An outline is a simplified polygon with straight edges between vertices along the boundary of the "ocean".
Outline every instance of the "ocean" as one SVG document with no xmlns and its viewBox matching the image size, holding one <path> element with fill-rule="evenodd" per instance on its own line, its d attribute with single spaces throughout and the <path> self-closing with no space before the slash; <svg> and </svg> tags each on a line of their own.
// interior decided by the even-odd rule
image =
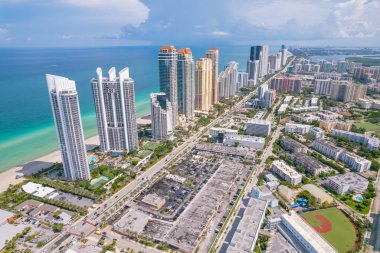
<svg viewBox="0 0 380 253">
<path fill-rule="evenodd" d="M 84 130 L 86 138 L 96 135 L 97 131 L 93 101 L 90 83 L 91 78 L 96 76 L 96 68 L 101 67 L 105 76 L 111 66 L 115 66 L 118 73 L 123 67 L 129 67 L 131 76 L 135 82 L 136 112 L 139 117 L 149 113 L 149 94 L 159 90 L 157 55 L 159 46 L 144 46 L 142 47 L 77 48 L 35 49 L 0 49 L 0 85 L 1 89 L 0 98 L 0 172 L 47 154 L 58 149 L 56 134 L 47 89 L 45 78 L 46 73 L 64 76 L 76 81 Z M 221 71 L 228 62 L 233 60 L 239 63 L 239 69 L 246 71 L 246 62 L 249 57 L 249 46 L 221 46 L 219 50 L 219 71 Z M 206 47 L 191 47 L 195 60 L 205 55 Z M 271 52 L 277 51 L 280 47 L 271 47 Z"/>
</svg>

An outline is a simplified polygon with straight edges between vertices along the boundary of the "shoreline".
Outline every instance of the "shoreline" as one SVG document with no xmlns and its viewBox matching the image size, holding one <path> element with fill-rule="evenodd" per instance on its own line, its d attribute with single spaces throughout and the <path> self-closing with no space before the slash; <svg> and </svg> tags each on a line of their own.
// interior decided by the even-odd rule
<svg viewBox="0 0 380 253">
<path fill-rule="evenodd" d="M 55 150 L 55 151 L 22 164 L 20 164 L 5 171 L 0 173 L 0 192 L 5 191 L 11 184 L 14 185 L 20 183 L 24 181 L 24 175 L 30 175 L 37 172 L 42 169 L 48 167 L 57 162 L 61 162 L 62 161 L 60 153 L 60 150 Z M 90 150 L 99 145 L 99 136 L 97 135 L 89 138 L 85 140 L 87 150 Z M 17 179 L 16 176 L 21 176 Z"/>
<path fill-rule="evenodd" d="M 39 157 L 24 163 L 18 165 L 8 169 L 0 173 L 0 192 L 5 191 L 11 184 L 14 185 L 20 183 L 24 181 L 24 175 L 30 175 L 37 172 L 42 169 L 48 167 L 57 162 L 62 162 L 59 149 L 47 154 Z M 85 142 L 87 151 L 93 149 L 94 147 L 99 145 L 99 137 L 100 136 L 96 135 L 85 139 Z M 141 123 L 145 124 L 148 116 L 151 114 L 145 115 L 137 119 L 137 124 Z M 17 175 L 20 178 L 16 178 Z"/>
</svg>

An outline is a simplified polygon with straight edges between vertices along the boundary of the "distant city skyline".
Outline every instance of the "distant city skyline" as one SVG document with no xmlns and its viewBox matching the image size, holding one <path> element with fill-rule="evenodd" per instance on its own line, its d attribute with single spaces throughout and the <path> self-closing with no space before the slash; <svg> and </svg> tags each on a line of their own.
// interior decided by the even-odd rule
<svg viewBox="0 0 380 253">
<path fill-rule="evenodd" d="M 0 47 L 85 47 L 141 45 L 186 44 L 190 46 L 199 44 L 215 46 L 232 44 L 237 45 L 267 44 L 272 45 L 280 44 L 310 46 L 378 46 L 380 42 L 380 30 L 379 24 L 380 2 L 376 0 L 327 0 L 311 1 L 269 0 L 203 1 L 199 0 L 187 1 L 164 0 L 160 1 L 146 0 L 115 0 L 111 1 L 101 0 L 76 1 L 70 0 L 35 1 L 27 0 L 0 0 Z M 172 11 L 167 11 L 168 5 Z"/>
</svg>

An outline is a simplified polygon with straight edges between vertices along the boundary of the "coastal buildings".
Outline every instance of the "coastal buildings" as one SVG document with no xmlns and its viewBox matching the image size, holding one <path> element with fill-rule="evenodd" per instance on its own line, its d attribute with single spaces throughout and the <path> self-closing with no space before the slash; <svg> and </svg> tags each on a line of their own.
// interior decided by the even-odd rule
<svg viewBox="0 0 380 253">
<path fill-rule="evenodd" d="M 211 49 L 206 51 L 206 58 L 211 59 L 212 65 L 212 76 L 211 81 L 212 85 L 211 100 L 211 104 L 213 105 L 218 102 L 219 98 L 218 83 L 218 70 L 219 64 L 218 66 L 219 60 L 219 52 L 217 48 L 213 48 Z"/>
<path fill-rule="evenodd" d="M 212 95 L 213 97 L 212 91 L 213 83 L 212 60 L 208 58 L 201 58 L 196 62 L 195 75 L 195 110 L 199 111 L 206 112 L 211 108 L 212 104 Z"/>
<path fill-rule="evenodd" d="M 178 122 L 178 94 L 177 87 L 178 89 L 177 78 L 177 57 L 178 59 L 177 51 L 174 46 L 161 46 L 158 56 L 159 74 L 160 91 L 166 94 L 172 108 L 172 124 L 174 128 Z"/>
<path fill-rule="evenodd" d="M 270 121 L 259 119 L 253 119 L 249 121 L 248 121 L 246 130 L 245 131 L 246 134 L 251 135 L 262 137 L 268 136 L 270 134 L 271 130 L 271 125 Z"/>
<path fill-rule="evenodd" d="M 80 112 L 78 96 L 74 80 L 63 77 L 47 74 L 46 79 L 53 113 L 62 160 L 64 173 L 64 176 L 72 180 L 82 179 L 87 180 L 91 178 L 87 160 L 82 123 Z"/>
<path fill-rule="evenodd" d="M 237 84 L 238 83 L 237 87 L 238 91 L 240 89 L 248 86 L 248 73 L 246 72 L 239 72 L 237 73 L 238 75 L 238 80 Z"/>
<path fill-rule="evenodd" d="M 293 185 L 297 185 L 297 184 L 301 183 L 302 179 L 302 175 L 300 174 L 295 170 L 289 166 L 284 162 L 280 160 L 276 160 L 274 161 L 273 161 L 271 166 L 270 169 L 273 173 L 277 175 L 282 179 L 289 182 Z"/>
<path fill-rule="evenodd" d="M 302 79 L 290 77 L 286 77 L 284 76 L 282 77 L 276 77 L 272 79 L 270 84 L 270 88 L 276 90 L 277 92 L 288 93 L 300 93 L 302 89 Z"/>
<path fill-rule="evenodd" d="M 173 109 L 171 103 L 165 93 L 155 93 L 150 95 L 151 107 L 152 131 L 152 135 L 153 139 L 157 141 L 170 139 L 173 134 L 173 119 L 172 121 L 173 113 Z"/>
<path fill-rule="evenodd" d="M 282 66 L 286 65 L 288 56 L 288 51 L 286 47 L 284 46 L 286 45 L 282 45 L 280 52 L 281 50 L 281 66 Z"/>
<path fill-rule="evenodd" d="M 92 89 L 97 119 L 98 130 L 100 142 L 100 150 L 104 152 L 109 151 L 124 151 L 129 152 L 138 149 L 138 142 L 135 106 L 134 81 L 129 75 L 129 69 L 125 68 L 119 72 L 119 77 L 116 76 L 116 70 L 113 66 L 108 73 L 108 77 L 104 77 L 101 68 L 96 68 L 97 78 L 91 80 Z"/>
<path fill-rule="evenodd" d="M 178 110 L 179 114 L 183 114 L 188 118 L 194 116 L 195 104 L 194 106 L 195 100 L 195 67 L 193 58 L 191 50 L 188 48 L 178 49 L 177 70 L 177 81 L 178 85 L 177 89 L 178 95 Z"/>
<path fill-rule="evenodd" d="M 237 80 L 238 67 L 238 63 L 233 61 L 231 63 L 230 61 L 225 69 L 225 70 L 220 73 L 218 81 L 219 91 L 219 99 L 224 98 L 230 98 L 234 96 L 238 90 L 237 91 L 237 86 L 238 78 Z"/>
<path fill-rule="evenodd" d="M 247 68 L 248 78 L 251 82 L 253 84 L 249 86 L 254 86 L 257 84 L 259 75 L 259 64 L 260 64 L 259 60 L 249 60 L 247 63 Z"/>
<path fill-rule="evenodd" d="M 348 172 L 348 173 L 330 177 L 323 183 L 324 186 L 337 193 L 341 195 L 345 195 L 348 193 L 361 193 L 365 192 L 368 187 L 369 181 L 363 177 L 357 174 L 352 172 Z"/>
<path fill-rule="evenodd" d="M 265 77 L 268 73 L 268 62 L 269 50 L 269 46 L 267 45 L 263 45 L 259 46 L 252 46 L 250 50 L 250 61 L 254 61 L 258 60 L 259 62 L 259 72 L 258 77 L 261 78 Z"/>
</svg>

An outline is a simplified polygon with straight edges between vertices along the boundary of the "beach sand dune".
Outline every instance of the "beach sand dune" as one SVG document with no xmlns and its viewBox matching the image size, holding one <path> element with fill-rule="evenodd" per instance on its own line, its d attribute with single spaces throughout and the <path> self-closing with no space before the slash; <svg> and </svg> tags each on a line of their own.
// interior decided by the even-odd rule
<svg viewBox="0 0 380 253">
<path fill-rule="evenodd" d="M 25 179 L 21 176 L 33 174 L 44 168 L 46 168 L 57 162 L 61 162 L 60 150 L 59 150 L 38 158 L 32 161 L 27 162 L 19 165 L 1 173 L 0 174 L 0 192 L 4 191 L 8 188 L 10 184 L 17 184 L 23 181 Z M 87 149 L 90 150 L 99 145 L 99 139 L 98 135 L 93 137 L 89 138 L 85 141 Z"/>
</svg>

